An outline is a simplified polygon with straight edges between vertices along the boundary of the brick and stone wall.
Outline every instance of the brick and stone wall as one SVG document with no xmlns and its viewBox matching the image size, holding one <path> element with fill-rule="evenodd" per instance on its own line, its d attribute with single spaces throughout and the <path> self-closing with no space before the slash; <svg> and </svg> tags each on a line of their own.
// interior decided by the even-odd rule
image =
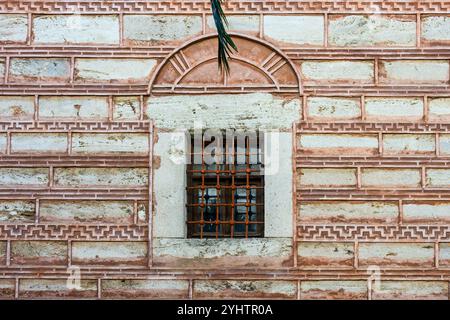
<svg viewBox="0 0 450 320">
<path fill-rule="evenodd" d="M 0 298 L 194 298 L 274 298 L 297 299 L 338 298 L 379 299 L 449 299 L 450 268 L 450 1 L 225 1 L 230 30 L 240 50 L 231 61 L 231 75 L 218 75 L 214 29 L 208 1 L 7 1 L 0 3 Z M 281 163 L 279 174 L 266 179 L 266 229 L 265 238 L 215 240 L 185 239 L 184 167 L 171 164 L 170 154 L 185 152 L 184 142 L 176 140 L 179 129 L 192 127 L 199 118 L 209 127 L 260 128 L 269 136 L 279 131 Z M 68 288 L 66 280 L 76 272 L 82 276 L 79 289 Z"/>
</svg>

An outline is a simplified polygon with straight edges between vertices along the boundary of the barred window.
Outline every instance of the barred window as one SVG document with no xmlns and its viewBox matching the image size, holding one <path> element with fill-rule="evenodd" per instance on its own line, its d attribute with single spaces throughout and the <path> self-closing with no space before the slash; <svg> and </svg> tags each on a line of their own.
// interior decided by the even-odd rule
<svg viewBox="0 0 450 320">
<path fill-rule="evenodd" d="M 262 134 L 254 133 L 225 133 L 221 131 L 214 134 L 200 134 L 191 138 L 190 163 L 187 167 L 187 234 L 189 238 L 239 238 L 262 237 L 264 233 L 264 176 L 262 172 L 263 168 L 261 159 L 263 146 Z"/>
</svg>

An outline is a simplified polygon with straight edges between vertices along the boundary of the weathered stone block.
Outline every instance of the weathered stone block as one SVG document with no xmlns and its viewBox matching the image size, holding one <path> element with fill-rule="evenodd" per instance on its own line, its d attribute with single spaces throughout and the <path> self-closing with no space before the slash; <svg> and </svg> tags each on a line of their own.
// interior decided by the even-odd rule
<svg viewBox="0 0 450 320">
<path fill-rule="evenodd" d="M 383 134 L 383 153 L 387 155 L 431 155 L 435 153 L 435 146 L 436 146 L 434 134 Z"/>
<path fill-rule="evenodd" d="M 433 16 L 431 15 L 423 15 L 421 18 L 421 40 L 422 44 L 427 45 L 448 45 L 450 42 L 450 16 L 446 15 Z"/>
<path fill-rule="evenodd" d="M 143 44 L 147 45 L 154 44 L 161 44 L 174 42 L 183 40 L 187 38 L 202 34 L 202 17 L 199 15 L 131 15 L 126 15 L 124 15 L 124 38 L 127 44 L 136 45 Z"/>
<path fill-rule="evenodd" d="M 144 168 L 55 168 L 54 179 L 56 186 L 73 187 L 88 187 L 92 186 L 99 187 L 142 187 L 148 185 L 148 169 Z"/>
<path fill-rule="evenodd" d="M 142 83 L 146 83 L 150 80 L 151 73 L 156 65 L 156 60 L 152 59 L 127 59 L 123 58 L 119 59 L 106 59 L 84 58 L 77 58 L 75 61 L 75 80 L 78 82 L 83 82 L 87 81 L 94 82 Z"/>
<path fill-rule="evenodd" d="M 68 261 L 67 256 L 68 251 L 67 242 L 63 241 L 11 241 L 11 264 L 14 265 L 66 265 Z"/>
<path fill-rule="evenodd" d="M 333 46 L 358 46 L 362 47 L 371 46 L 414 46 L 416 43 L 416 15 L 329 15 L 328 38 L 328 43 Z"/>
<path fill-rule="evenodd" d="M 429 98 L 428 101 L 428 113 L 429 121 L 436 122 L 449 122 L 450 120 L 450 98 L 446 97 L 439 98 L 437 97 L 435 98 Z"/>
<path fill-rule="evenodd" d="M 11 58 L 9 73 L 9 81 L 14 82 L 54 82 L 59 83 L 64 82 L 68 82 L 70 78 L 70 63 L 69 59 L 63 58 Z"/>
<path fill-rule="evenodd" d="M 421 181 L 421 174 L 419 169 L 401 169 L 379 168 L 363 168 L 361 172 L 361 183 L 363 187 L 374 188 L 415 188 L 420 187 Z"/>
<path fill-rule="evenodd" d="M 426 185 L 429 187 L 450 187 L 450 170 L 448 169 L 443 169 L 437 168 L 435 169 L 430 168 L 426 169 Z"/>
<path fill-rule="evenodd" d="M 307 115 L 309 119 L 326 120 L 344 120 L 357 119 L 361 117 L 361 113 L 360 98 L 328 97 L 307 97 Z"/>
<path fill-rule="evenodd" d="M 185 239 L 155 238 L 153 244 L 153 261 L 155 265 L 160 266 L 182 268 L 193 268 L 200 267 L 205 268 L 242 267 L 250 268 L 261 267 L 278 267 L 292 265 L 291 257 L 292 251 L 291 238 L 276 238 L 222 239 L 218 240 L 212 239 Z"/>
<path fill-rule="evenodd" d="M 108 97 L 70 96 L 39 96 L 39 120 L 54 120 L 58 119 L 65 120 L 108 120 Z"/>
<path fill-rule="evenodd" d="M 345 154 L 358 155 L 373 155 L 378 153 L 378 136 L 373 134 L 301 134 L 298 143 L 298 147 L 303 154 L 311 154 L 332 155 L 336 154 L 341 155 Z"/>
<path fill-rule="evenodd" d="M 300 242 L 298 245 L 298 266 L 301 268 L 322 268 L 326 269 L 341 268 L 352 268 L 354 263 L 354 248 L 353 243 L 335 242 L 322 242 L 324 243 L 316 242 Z"/>
<path fill-rule="evenodd" d="M 133 96 L 128 97 L 118 96 L 119 97 L 114 97 L 113 102 L 113 120 L 139 120 L 142 112 L 141 107 L 140 98 L 137 96 L 133 97 Z"/>
<path fill-rule="evenodd" d="M 34 115 L 34 96 L 0 96 L 0 118 L 6 120 L 32 120 Z"/>
<path fill-rule="evenodd" d="M 34 222 L 35 212 L 35 205 L 34 201 L 30 200 L 0 200 L 0 222 L 15 223 L 13 222 L 27 223 Z"/>
<path fill-rule="evenodd" d="M 366 118 L 371 121 L 417 121 L 423 118 L 424 111 L 422 99 L 416 98 L 365 98 L 365 104 Z"/>
<path fill-rule="evenodd" d="M 265 39 L 275 41 L 285 45 L 292 44 L 314 46 L 322 46 L 324 43 L 324 17 L 321 15 L 291 15 L 287 16 L 271 15 L 264 15 L 264 35 Z"/>
<path fill-rule="evenodd" d="M 120 40 L 119 31 L 119 19 L 117 15 L 91 15 L 70 14 L 66 15 L 43 15 L 34 17 L 33 22 L 33 43 L 38 44 L 119 44 Z"/>
<path fill-rule="evenodd" d="M 5 241 L 0 241 L 0 265 L 5 265 L 6 263 L 7 255 L 6 250 L 7 252 L 7 242 Z"/>
<path fill-rule="evenodd" d="M 193 288 L 193 297 L 197 299 L 241 299 L 245 298 L 260 299 L 296 299 L 297 285 L 295 281 L 265 280 L 195 280 Z"/>
<path fill-rule="evenodd" d="M 0 83 L 3 83 L 4 82 L 5 70 L 5 60 L 4 58 L 0 58 Z"/>
<path fill-rule="evenodd" d="M 259 128 L 264 129 L 291 129 L 292 123 L 300 118 L 301 110 L 301 104 L 299 98 L 285 98 L 276 96 L 266 93 L 252 93 L 254 94 L 212 95 L 191 95 L 159 97 L 151 97 L 148 101 L 147 114 L 148 118 L 155 120 L 155 126 L 161 128 L 171 129 L 194 128 L 194 118 L 205 128 L 217 128 L 222 129 L 226 128 L 249 129 Z M 167 115 L 170 111 L 170 117 Z"/>
<path fill-rule="evenodd" d="M 318 299 L 322 300 L 337 299 L 353 300 L 358 299 L 367 299 L 368 297 L 367 281 L 334 280 L 326 280 L 312 281 L 306 280 L 308 281 L 301 281 L 300 286 L 300 299 Z"/>
<path fill-rule="evenodd" d="M 379 286 L 374 289 L 372 293 L 372 299 L 389 300 L 448 300 L 448 282 L 444 281 L 394 281 L 382 280 Z"/>
<path fill-rule="evenodd" d="M 28 31 L 28 19 L 26 14 L 0 14 L 0 43 L 24 43 L 27 41 Z"/>
<path fill-rule="evenodd" d="M 443 243 L 445 242 L 439 244 L 439 266 L 447 267 L 450 266 L 450 243 L 448 242 Z"/>
<path fill-rule="evenodd" d="M 438 84 L 447 83 L 449 80 L 449 61 L 445 60 L 401 60 L 395 61 L 380 61 L 379 68 L 379 79 L 380 83 L 391 84 L 423 83 Z"/>
<path fill-rule="evenodd" d="M 6 153 L 7 145 L 7 137 L 6 133 L 2 133 L 4 134 L 0 134 L 0 154 L 2 154 Z"/>
<path fill-rule="evenodd" d="M 187 299 L 189 294 L 189 281 L 185 280 L 137 280 L 131 279 L 117 280 L 110 279 L 102 281 L 102 298 L 123 299 L 133 298 L 134 299 Z"/>
<path fill-rule="evenodd" d="M 227 15 L 227 19 L 229 24 L 228 30 L 232 32 L 240 32 L 249 33 L 255 35 L 259 35 L 260 23 L 260 16 L 256 14 L 254 15 Z M 211 32 L 216 32 L 216 29 L 213 17 L 209 15 L 206 20 L 207 26 L 207 30 Z"/>
<path fill-rule="evenodd" d="M 441 155 L 450 155 L 450 134 L 440 134 L 439 139 L 439 151 Z"/>
<path fill-rule="evenodd" d="M 16 186 L 35 186 L 44 187 L 48 185 L 49 180 L 48 176 L 49 172 L 47 168 L 0 168 L 0 186 L 5 186 L 9 187 Z"/>
<path fill-rule="evenodd" d="M 40 200 L 40 222 L 67 223 L 99 223 L 122 224 L 133 224 L 133 201 L 124 201 L 78 200 Z"/>
<path fill-rule="evenodd" d="M 0 299 L 10 299 L 14 298 L 15 294 L 15 279 L 0 279 Z"/>
<path fill-rule="evenodd" d="M 398 204 L 396 202 L 380 201 L 301 201 L 299 208 L 299 213 L 298 218 L 300 223 L 356 223 L 360 224 L 379 223 L 393 224 L 397 222 L 399 214 Z"/>
<path fill-rule="evenodd" d="M 356 169 L 314 168 L 303 168 L 299 170 L 298 179 L 298 186 L 302 187 L 317 188 L 330 187 L 334 188 L 339 187 L 349 187 L 356 186 L 357 181 L 356 174 Z"/>
<path fill-rule="evenodd" d="M 72 243 L 72 263 L 82 265 L 98 265 L 121 266 L 130 266 L 143 265 L 147 263 L 147 242 L 80 242 L 76 241 Z"/>
<path fill-rule="evenodd" d="M 11 153 L 43 153 L 47 154 L 60 153 L 67 153 L 68 149 L 68 137 L 66 133 L 11 133 Z"/>
<path fill-rule="evenodd" d="M 362 84 L 373 83 L 374 79 L 374 63 L 371 61 L 333 61 L 305 61 L 301 62 L 300 67 L 302 78 L 305 84 L 313 85 L 316 84 Z"/>
<path fill-rule="evenodd" d="M 97 298 L 97 280 L 80 279 L 80 288 L 76 289 L 70 289 L 67 284 L 68 279 L 20 279 L 19 284 L 19 298 L 77 298 L 75 299 L 84 298 Z"/>
<path fill-rule="evenodd" d="M 415 268 L 429 268 L 433 267 L 434 261 L 434 245 L 431 243 L 359 243 L 359 266 L 365 266 L 376 265 L 385 268 L 399 267 L 406 268 L 410 267 Z"/>
<path fill-rule="evenodd" d="M 444 201 L 426 201 L 428 202 L 417 201 L 419 202 L 403 203 L 403 221 L 407 223 L 421 223 L 446 224 L 450 224 L 450 202 Z"/>
<path fill-rule="evenodd" d="M 78 154 L 147 154 L 149 149 L 149 134 L 131 133 L 74 133 L 72 136 L 72 152 Z"/>
</svg>

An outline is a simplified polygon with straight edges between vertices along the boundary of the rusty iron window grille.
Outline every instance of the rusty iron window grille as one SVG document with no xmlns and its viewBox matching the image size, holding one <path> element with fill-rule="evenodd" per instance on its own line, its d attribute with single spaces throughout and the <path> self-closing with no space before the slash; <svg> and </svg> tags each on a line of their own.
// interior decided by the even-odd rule
<svg viewBox="0 0 450 320">
<path fill-rule="evenodd" d="M 187 166 L 187 238 L 240 238 L 263 237 L 264 233 L 264 180 L 262 160 L 263 148 L 263 135 L 256 133 L 256 137 L 237 135 L 221 139 L 203 135 L 191 138 L 190 162 Z M 214 161 L 207 161 L 205 155 L 207 149 L 213 156 Z M 214 150 L 210 151 L 212 145 Z"/>
</svg>

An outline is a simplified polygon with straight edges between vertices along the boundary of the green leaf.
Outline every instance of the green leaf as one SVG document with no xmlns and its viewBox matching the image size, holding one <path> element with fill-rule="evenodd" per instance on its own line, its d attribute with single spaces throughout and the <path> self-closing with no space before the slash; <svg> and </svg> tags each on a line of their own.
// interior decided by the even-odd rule
<svg viewBox="0 0 450 320">
<path fill-rule="evenodd" d="M 228 27 L 228 22 L 226 17 L 223 11 L 222 6 L 223 0 L 211 0 L 211 9 L 218 35 L 218 65 L 220 72 L 225 71 L 228 75 L 230 70 L 228 60 L 233 52 L 237 52 L 237 47 L 227 32 L 225 27 Z"/>
</svg>

